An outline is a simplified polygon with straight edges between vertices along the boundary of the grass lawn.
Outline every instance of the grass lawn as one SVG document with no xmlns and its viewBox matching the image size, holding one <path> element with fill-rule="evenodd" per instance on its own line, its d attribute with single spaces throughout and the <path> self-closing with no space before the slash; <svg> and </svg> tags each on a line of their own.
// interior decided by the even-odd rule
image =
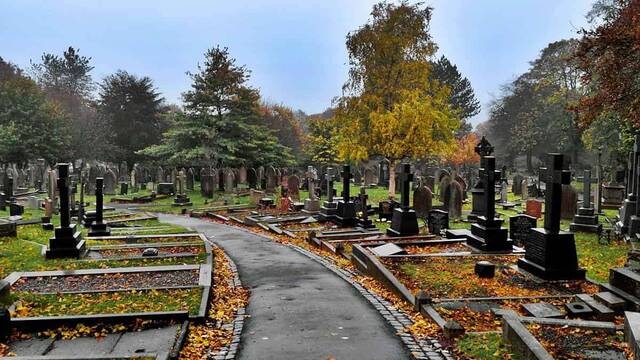
<svg viewBox="0 0 640 360">
<path fill-rule="evenodd" d="M 466 334 L 457 341 L 457 350 L 463 355 L 473 359 L 482 360 L 506 359 L 519 360 L 520 357 L 513 353 L 512 354 L 504 343 L 500 333 L 473 333 L 471 334 Z"/>
</svg>

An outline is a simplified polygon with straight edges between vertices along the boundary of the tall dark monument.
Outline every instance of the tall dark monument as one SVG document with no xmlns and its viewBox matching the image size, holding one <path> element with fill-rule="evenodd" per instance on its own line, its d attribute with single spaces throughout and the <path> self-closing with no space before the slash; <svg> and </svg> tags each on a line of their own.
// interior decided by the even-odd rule
<svg viewBox="0 0 640 360">
<path fill-rule="evenodd" d="M 96 188 L 95 192 L 96 200 L 96 206 L 95 217 L 94 221 L 90 225 L 88 236 L 108 236 L 111 234 L 111 230 L 103 220 L 103 187 L 104 180 L 101 176 L 96 179 Z"/>
<path fill-rule="evenodd" d="M 578 209 L 570 226 L 570 230 L 573 232 L 579 231 L 586 232 L 597 233 L 601 230 L 602 226 L 599 222 L 598 216 L 595 212 L 595 209 L 591 202 L 591 171 L 587 169 L 588 170 L 584 170 L 583 185 L 583 199 L 582 206 Z M 640 227 L 640 218 L 636 218 L 636 228 Z M 634 218 L 632 215 L 631 223 L 634 223 Z"/>
<path fill-rule="evenodd" d="M 468 217 L 470 220 L 474 220 L 483 215 L 484 213 L 484 185 L 483 180 L 481 172 L 479 177 L 479 179 L 471 191 L 472 195 L 472 208 L 471 212 Z M 494 147 L 490 144 L 488 140 L 483 136 L 479 143 L 475 146 L 475 151 L 480 157 L 480 169 L 484 169 L 484 158 L 491 155 L 494 151 Z"/>
<path fill-rule="evenodd" d="M 578 267 L 578 260 L 574 237 L 573 233 L 560 230 L 562 195 L 562 185 L 571 183 L 571 172 L 563 169 L 563 154 L 549 154 L 548 167 L 541 169 L 542 180 L 546 183 L 544 228 L 533 228 L 525 244 L 525 258 L 518 261 L 518 267 L 536 276 L 549 280 L 561 280 L 584 279 L 586 271 Z"/>
<path fill-rule="evenodd" d="M 327 200 L 323 202 L 322 206 L 321 206 L 319 215 L 321 219 L 328 220 L 334 217 L 337 211 L 337 204 L 334 200 L 334 190 L 333 186 L 334 176 L 332 167 L 327 167 L 325 176 Z"/>
<path fill-rule="evenodd" d="M 637 200 L 638 168 L 640 160 L 640 135 L 636 135 L 632 154 L 629 158 L 627 184 L 627 196 L 620 210 L 620 220 L 617 224 L 622 233 L 629 234 L 629 227 L 632 215 L 636 213 Z"/>
<path fill-rule="evenodd" d="M 419 229 L 415 210 L 411 209 L 409 205 L 409 201 L 410 185 L 413 180 L 413 176 L 410 164 L 406 163 L 402 165 L 402 170 L 400 174 L 401 188 L 401 203 L 400 207 L 395 208 L 393 214 L 391 227 L 387 230 L 387 234 L 391 236 L 411 236 L 419 233 Z"/>
<path fill-rule="evenodd" d="M 350 170 L 350 165 L 343 165 L 343 170 L 341 174 L 343 183 L 342 198 L 338 203 L 336 213 L 334 217 L 340 225 L 345 226 L 351 226 L 355 225 L 356 221 L 356 215 L 355 204 L 350 198 L 350 181 L 352 177 Z"/>
<path fill-rule="evenodd" d="M 502 227 L 503 220 L 495 217 L 496 213 L 495 208 L 495 182 L 501 180 L 501 172 L 495 170 L 495 157 L 491 156 L 486 156 L 480 159 L 483 166 L 480 172 L 483 189 L 482 203 L 483 211 L 481 216 L 477 217 L 478 223 L 472 225 L 471 232 L 467 238 L 467 243 L 471 246 L 484 251 L 511 251 L 513 248 L 513 241 L 508 238 L 508 230 Z"/>
<path fill-rule="evenodd" d="M 76 228 L 76 224 L 70 224 L 69 196 L 69 163 L 60 163 L 57 165 L 59 177 L 57 183 L 60 199 L 60 227 L 56 228 L 53 237 L 49 239 L 49 247 L 46 252 L 46 259 L 72 257 L 78 258 L 84 255 L 86 251 L 85 241 L 81 237 L 81 233 Z"/>
</svg>

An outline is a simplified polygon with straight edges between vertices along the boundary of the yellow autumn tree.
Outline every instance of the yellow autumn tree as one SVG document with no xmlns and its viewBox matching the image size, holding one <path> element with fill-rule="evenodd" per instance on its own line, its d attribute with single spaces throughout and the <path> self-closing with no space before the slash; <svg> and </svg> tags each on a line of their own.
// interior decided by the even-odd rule
<svg viewBox="0 0 640 360">
<path fill-rule="evenodd" d="M 433 155 L 443 156 L 453 151 L 456 146 L 454 134 L 460 124 L 459 116 L 449 105 L 449 89 L 436 80 L 431 79 L 431 58 L 437 49 L 428 32 L 432 9 L 419 4 L 411 5 L 403 1 L 398 5 L 384 2 L 375 5 L 369 22 L 347 36 L 350 69 L 349 78 L 343 88 L 345 94 L 336 101 L 335 123 L 338 131 L 338 154 L 341 160 L 349 161 L 366 159 L 372 156 L 382 156 L 390 162 L 389 197 L 395 196 L 395 167 L 401 159 L 418 159 Z"/>
</svg>

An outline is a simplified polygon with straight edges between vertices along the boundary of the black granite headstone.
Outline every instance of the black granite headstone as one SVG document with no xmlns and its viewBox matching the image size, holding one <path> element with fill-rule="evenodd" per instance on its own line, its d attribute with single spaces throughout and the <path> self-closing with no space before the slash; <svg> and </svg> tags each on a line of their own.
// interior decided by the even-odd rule
<svg viewBox="0 0 640 360">
<path fill-rule="evenodd" d="M 410 208 L 410 195 L 411 183 L 413 180 L 413 175 L 411 172 L 411 165 L 407 163 L 402 165 L 402 170 L 400 174 L 401 188 L 401 206 L 395 209 L 394 208 L 391 227 L 387 229 L 387 234 L 391 236 L 409 236 L 418 234 L 419 230 L 416 212 Z"/>
<path fill-rule="evenodd" d="M 47 259 L 56 258 L 73 257 L 78 258 L 84 255 L 86 248 L 85 242 L 81 237 L 81 233 L 76 228 L 76 224 L 70 224 L 69 197 L 69 188 L 68 183 L 69 163 L 61 163 L 57 165 L 59 177 L 57 181 L 60 199 L 60 226 L 56 229 L 53 237 L 49 239 L 49 247 L 46 252 Z"/>
</svg>

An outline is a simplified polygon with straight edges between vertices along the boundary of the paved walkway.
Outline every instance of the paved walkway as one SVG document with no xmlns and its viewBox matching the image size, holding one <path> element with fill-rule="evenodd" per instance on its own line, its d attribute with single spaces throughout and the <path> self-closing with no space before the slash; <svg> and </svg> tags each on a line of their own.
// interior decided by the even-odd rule
<svg viewBox="0 0 640 360">
<path fill-rule="evenodd" d="M 243 285 L 250 289 L 250 300 L 247 311 L 250 316 L 245 322 L 238 359 L 325 359 L 332 357 L 338 359 L 408 359 L 409 355 L 400 340 L 378 312 L 350 285 L 323 266 L 288 247 L 232 227 L 193 218 L 160 214 L 159 221 L 192 228 L 211 237 L 236 263 Z"/>
</svg>

